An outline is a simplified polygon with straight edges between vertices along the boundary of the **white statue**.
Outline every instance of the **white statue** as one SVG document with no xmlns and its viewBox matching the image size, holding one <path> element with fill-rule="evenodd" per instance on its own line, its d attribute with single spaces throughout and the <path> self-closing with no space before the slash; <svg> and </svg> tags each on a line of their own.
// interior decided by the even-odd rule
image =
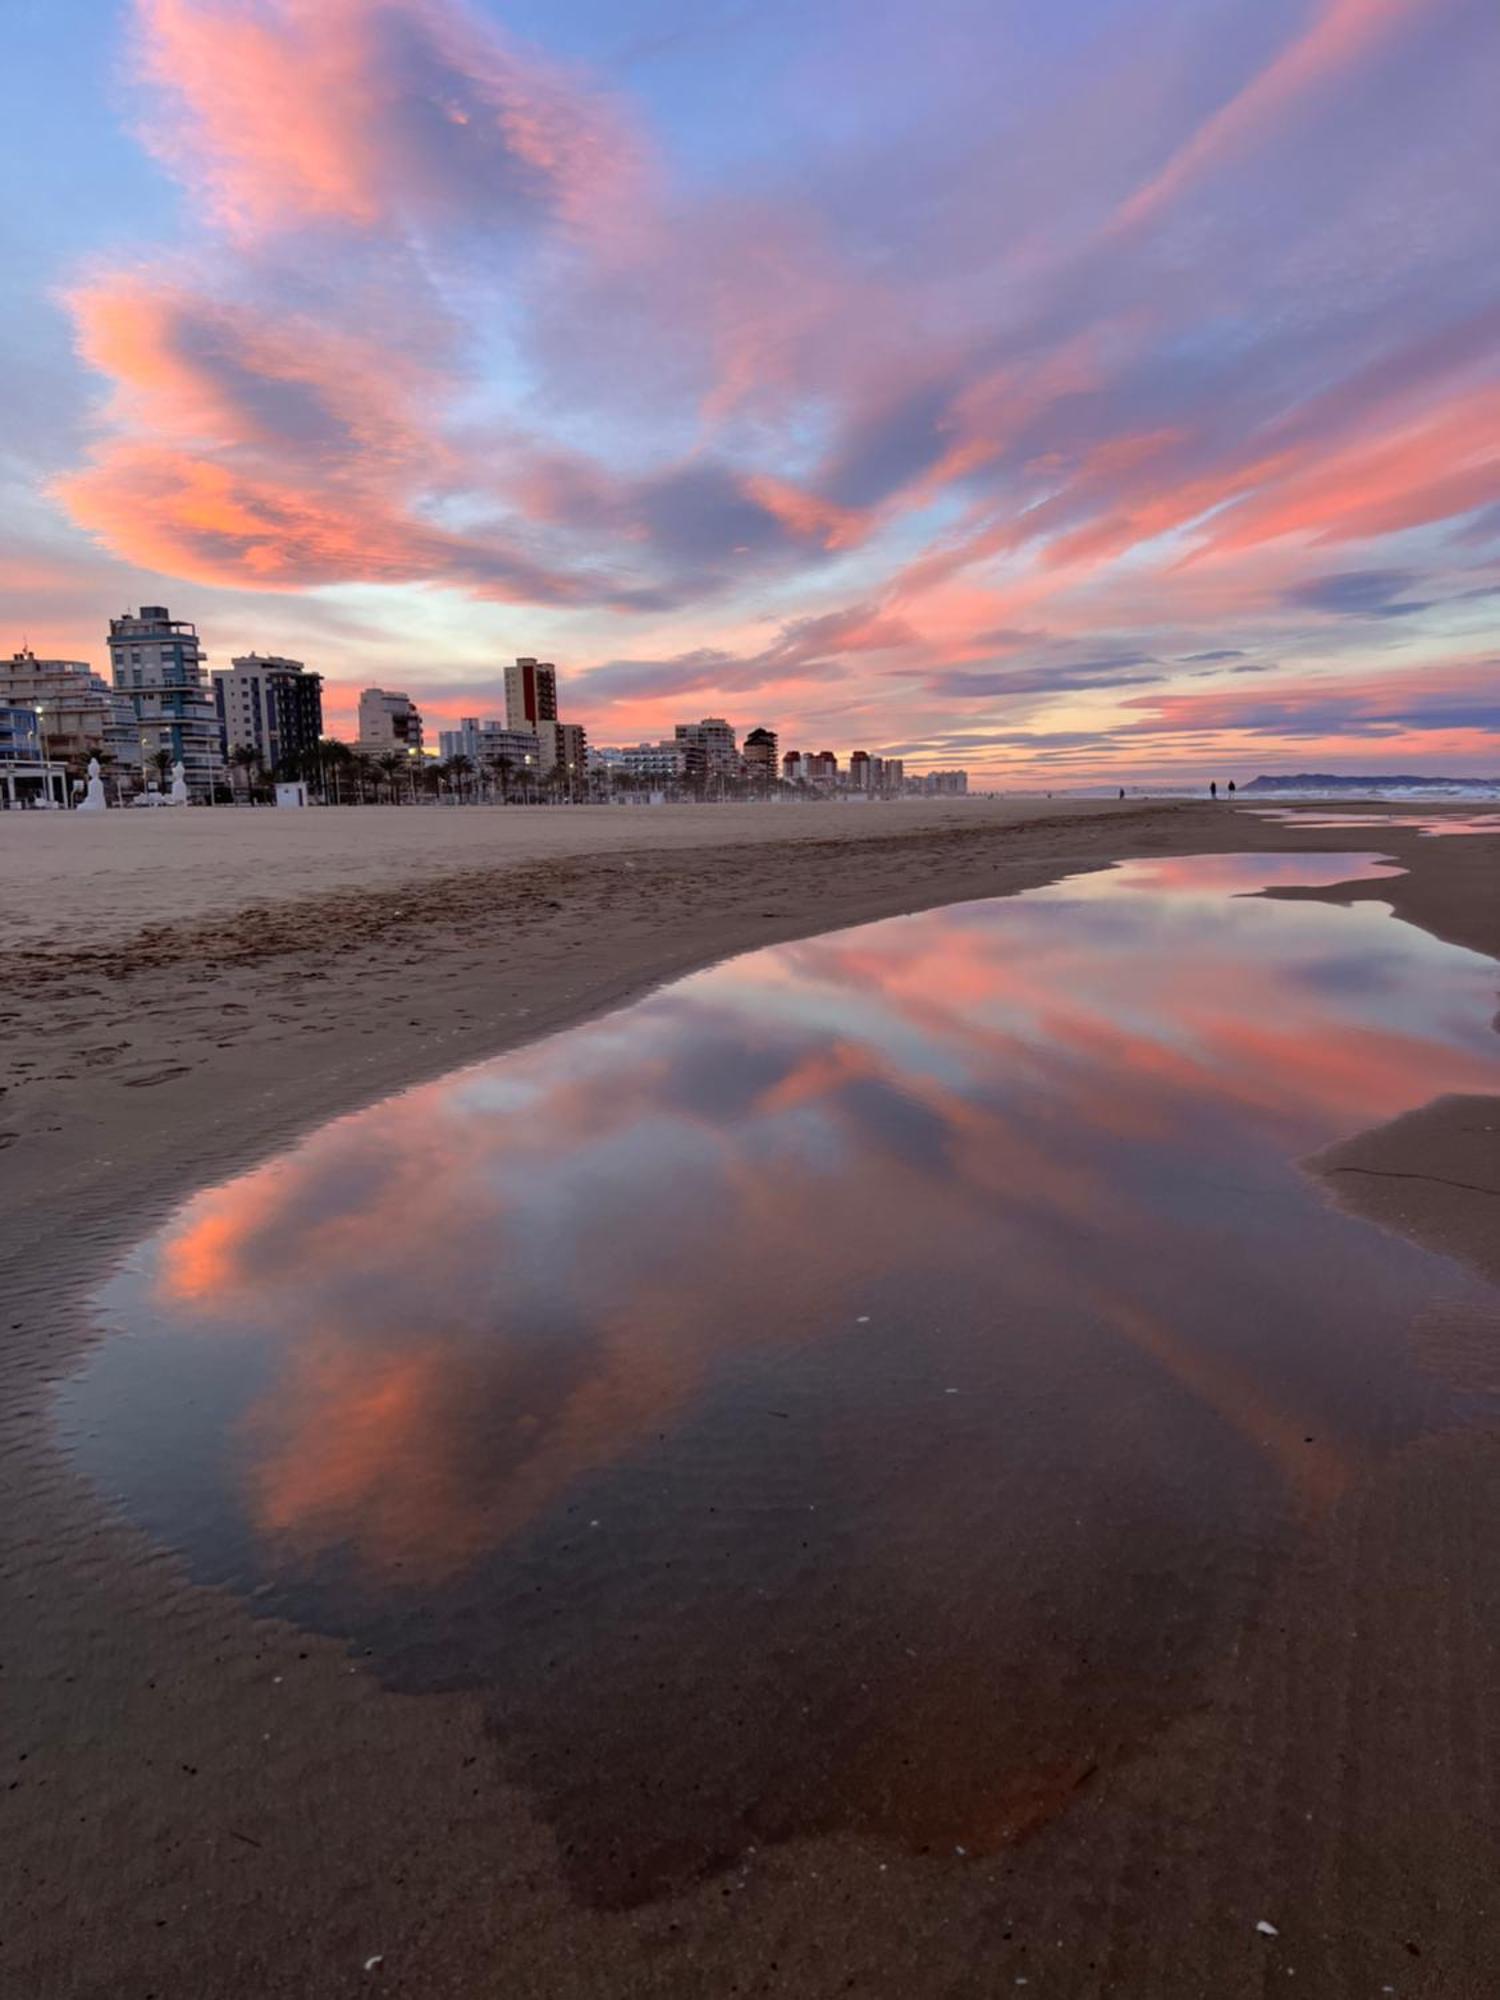
<svg viewBox="0 0 1500 2000">
<path fill-rule="evenodd" d="M 170 802 L 174 805 L 186 805 L 190 802 L 185 777 L 185 766 L 180 760 L 172 766 L 172 784 L 170 794 Z"/>
<path fill-rule="evenodd" d="M 89 761 L 87 769 L 87 786 L 85 796 L 78 804 L 77 811 L 102 811 L 106 809 L 106 800 L 97 757 L 92 757 Z"/>
</svg>

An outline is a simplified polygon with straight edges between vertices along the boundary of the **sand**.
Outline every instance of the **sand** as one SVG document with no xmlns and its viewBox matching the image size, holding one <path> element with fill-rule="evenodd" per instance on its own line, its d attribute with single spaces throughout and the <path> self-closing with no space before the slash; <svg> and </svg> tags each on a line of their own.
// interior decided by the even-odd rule
<svg viewBox="0 0 1500 2000">
<path fill-rule="evenodd" d="M 797 1842 L 662 1904 L 606 1913 L 570 1902 L 545 1829 L 499 1780 L 472 1698 L 386 1694 L 344 1653 L 199 1584 L 82 1486 L 51 1439 L 50 1392 L 93 1339 L 87 1296 L 115 1258 L 194 1188 L 247 1166 L 317 1123 L 426 1077 L 572 1022 L 731 951 L 907 909 L 1013 890 L 1134 853 L 1371 849 L 1399 856 L 1407 876 L 1320 894 L 1378 898 L 1449 941 L 1500 957 L 1500 840 L 1281 827 L 1220 806 L 977 800 L 838 808 L 257 811 L 63 818 L 0 814 L 0 887 L 6 931 L 0 1419 L 0 1993 L 38 2000 L 401 1993 L 407 1995 L 993 1994 L 1020 1981 L 1060 1995 L 1471 1994 L 1492 1989 L 1500 1962 L 1500 1728 L 1491 1699 L 1500 1644 L 1500 1440 L 1479 1428 L 1400 1451 L 1286 1561 L 1256 1627 L 1202 1709 L 1019 1846 L 983 1860 L 877 1853 L 845 1838 Z M 1333 1199 L 1484 1269 L 1500 1182 L 1492 1101 L 1466 1098 L 1345 1142 L 1318 1161 Z M 1487 1382 L 1488 1355 L 1460 1361 Z"/>
</svg>

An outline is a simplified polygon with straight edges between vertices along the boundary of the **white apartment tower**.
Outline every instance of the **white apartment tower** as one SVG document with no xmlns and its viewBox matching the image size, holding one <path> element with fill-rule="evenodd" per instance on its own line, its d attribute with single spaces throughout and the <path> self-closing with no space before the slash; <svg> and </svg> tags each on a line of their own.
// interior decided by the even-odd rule
<svg viewBox="0 0 1500 2000">
<path fill-rule="evenodd" d="M 217 711 L 204 677 L 205 654 L 192 623 L 173 619 L 165 606 L 142 605 L 139 611 L 110 620 L 108 641 L 115 689 L 128 700 L 142 760 L 147 766 L 160 751 L 183 764 L 188 788 L 195 797 L 209 797 L 222 775 Z"/>
<path fill-rule="evenodd" d="M 422 716 L 406 693 L 369 688 L 361 691 L 359 705 L 358 749 L 374 756 L 393 751 L 413 757 L 421 756 L 423 745 Z"/>
</svg>

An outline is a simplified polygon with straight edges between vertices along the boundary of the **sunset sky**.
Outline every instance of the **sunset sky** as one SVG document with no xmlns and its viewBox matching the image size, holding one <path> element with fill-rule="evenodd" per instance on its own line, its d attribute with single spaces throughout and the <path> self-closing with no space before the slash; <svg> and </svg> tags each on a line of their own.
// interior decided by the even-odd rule
<svg viewBox="0 0 1500 2000">
<path fill-rule="evenodd" d="M 638 740 L 710 712 L 779 730 L 783 748 L 864 747 L 1018 786 L 1310 769 L 1500 774 L 1500 16 L 1495 0 L 342 0 L 9 0 L 3 160 L 8 287 L 0 646 L 104 663 L 107 617 L 147 600 L 197 622 L 215 666 L 248 649 L 294 653 L 326 675 L 329 727 L 350 734 L 355 690 L 373 681 L 412 692 L 430 723 L 501 710 L 501 667 L 520 652 L 558 661 L 565 712 L 601 743 Z"/>
</svg>

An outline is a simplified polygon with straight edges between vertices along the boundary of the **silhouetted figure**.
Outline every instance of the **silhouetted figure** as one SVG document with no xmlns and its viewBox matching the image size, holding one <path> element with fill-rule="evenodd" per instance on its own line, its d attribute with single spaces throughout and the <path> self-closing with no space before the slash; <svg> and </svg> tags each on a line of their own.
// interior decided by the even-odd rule
<svg viewBox="0 0 1500 2000">
<path fill-rule="evenodd" d="M 1236 793 L 1236 782 L 1232 780 L 1228 782 L 1227 789 L 1228 794 L 1233 795 Z"/>
<path fill-rule="evenodd" d="M 1218 794 L 1216 781 L 1211 781 L 1210 786 L 1210 794 L 1211 798 L 1216 799 Z"/>
<path fill-rule="evenodd" d="M 1123 801 L 1125 797 L 1125 793 L 1124 788 L 1120 788 L 1118 794 L 1119 799 Z"/>
</svg>

